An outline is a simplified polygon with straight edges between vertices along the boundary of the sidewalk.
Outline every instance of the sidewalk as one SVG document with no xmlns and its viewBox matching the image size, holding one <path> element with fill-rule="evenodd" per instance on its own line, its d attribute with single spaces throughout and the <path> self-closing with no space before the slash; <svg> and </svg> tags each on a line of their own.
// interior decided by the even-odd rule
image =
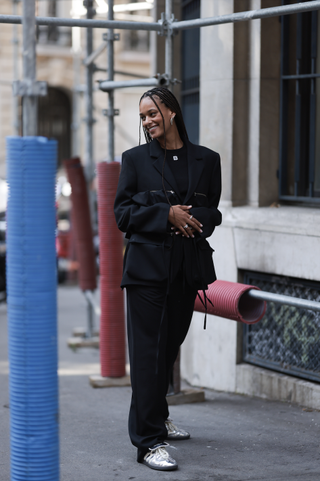
<svg viewBox="0 0 320 481">
<path fill-rule="evenodd" d="M 93 389 L 89 384 L 88 375 L 99 374 L 99 351 L 92 348 L 81 349 L 74 352 L 66 346 L 73 328 L 86 325 L 86 315 L 85 300 L 77 287 L 59 287 L 59 329 L 60 389 L 60 423 L 61 481 L 151 481 L 155 480 L 186 481 L 210 480 L 219 481 L 293 481 L 316 481 L 320 479 L 320 440 L 319 435 L 320 413 L 316 411 L 308 411 L 299 406 L 206 390 L 206 402 L 171 407 L 171 415 L 176 423 L 192 433 L 189 441 L 173 442 L 169 451 L 179 464 L 179 470 L 172 472 L 160 472 L 151 470 L 135 461 L 136 452 L 129 440 L 127 432 L 127 417 L 130 400 L 130 388 Z M 0 303 L 0 481 L 9 481 L 9 428 L 6 305 Z"/>
</svg>

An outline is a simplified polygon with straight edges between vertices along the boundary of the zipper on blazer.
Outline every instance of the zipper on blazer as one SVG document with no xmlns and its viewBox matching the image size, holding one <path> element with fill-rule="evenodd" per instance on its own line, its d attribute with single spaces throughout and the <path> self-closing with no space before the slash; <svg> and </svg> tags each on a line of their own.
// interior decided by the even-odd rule
<svg viewBox="0 0 320 481">
<path fill-rule="evenodd" d="M 168 192 L 172 194 L 174 194 L 176 193 L 172 190 L 168 190 L 165 192 Z M 149 192 L 158 192 L 163 190 L 152 190 Z"/>
</svg>

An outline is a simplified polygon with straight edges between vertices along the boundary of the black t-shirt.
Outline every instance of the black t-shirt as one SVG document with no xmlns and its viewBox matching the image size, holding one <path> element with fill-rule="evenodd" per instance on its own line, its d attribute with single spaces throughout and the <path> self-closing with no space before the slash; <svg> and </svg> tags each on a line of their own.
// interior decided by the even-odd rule
<svg viewBox="0 0 320 481">
<path fill-rule="evenodd" d="M 179 149 L 171 150 L 167 149 L 166 154 L 166 161 L 170 168 L 175 178 L 179 191 L 180 196 L 183 198 L 186 196 L 188 188 L 188 169 L 187 152 L 187 148 L 184 144 L 183 147 Z"/>
<path fill-rule="evenodd" d="M 184 200 L 188 190 L 188 172 L 187 149 L 186 145 L 179 149 L 171 150 L 166 150 L 166 162 L 175 178 L 180 196 Z M 185 251 L 184 246 L 186 238 L 182 237 L 182 235 L 174 235 L 171 253 L 170 278 L 171 283 L 175 278 L 183 267 L 185 256 Z"/>
</svg>

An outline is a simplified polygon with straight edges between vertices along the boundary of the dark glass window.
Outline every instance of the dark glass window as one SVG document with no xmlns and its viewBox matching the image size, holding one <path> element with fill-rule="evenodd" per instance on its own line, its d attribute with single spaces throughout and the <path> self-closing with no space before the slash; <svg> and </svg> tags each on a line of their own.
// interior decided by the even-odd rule
<svg viewBox="0 0 320 481">
<path fill-rule="evenodd" d="M 128 51 L 148 52 L 150 47 L 150 32 L 146 31 L 136 30 L 124 30 L 124 49 Z"/>
<path fill-rule="evenodd" d="M 182 80 L 181 99 L 182 109 L 187 130 L 190 140 L 195 143 L 199 143 L 199 114 L 200 60 L 200 28 L 182 31 Z M 185 20 L 200 18 L 200 0 L 182 0 L 182 19 Z"/>
<path fill-rule="evenodd" d="M 320 202 L 320 63 L 320 11 L 314 11 L 301 14 L 282 16 L 281 75 L 280 169 L 279 173 L 280 187 L 280 199 L 304 202 Z M 293 0 L 283 0 L 282 4 L 291 4 Z"/>
<path fill-rule="evenodd" d="M 48 95 L 44 97 L 39 97 L 38 104 L 38 135 L 58 140 L 58 165 L 60 166 L 64 159 L 70 158 L 71 154 L 71 107 L 68 95 L 60 89 L 49 87 L 48 90 Z"/>
</svg>

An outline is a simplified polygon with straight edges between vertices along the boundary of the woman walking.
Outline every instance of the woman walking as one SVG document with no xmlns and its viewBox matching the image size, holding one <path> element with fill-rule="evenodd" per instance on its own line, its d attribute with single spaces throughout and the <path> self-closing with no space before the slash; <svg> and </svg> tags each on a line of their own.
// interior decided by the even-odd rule
<svg viewBox="0 0 320 481">
<path fill-rule="evenodd" d="M 122 167 L 114 207 L 117 224 L 129 240 L 125 255 L 121 287 L 127 288 L 127 313 L 128 339 L 132 389 L 132 398 L 129 416 L 129 434 L 133 445 L 137 447 L 137 461 L 157 470 L 173 470 L 178 467 L 177 463 L 167 452 L 167 440 L 189 439 L 190 434 L 174 425 L 170 418 L 166 398 L 169 382 L 169 377 L 180 347 L 188 332 L 193 312 L 195 298 L 199 289 L 205 290 L 216 278 L 212 258 L 212 250 L 206 239 L 221 222 L 221 215 L 217 208 L 221 191 L 220 158 L 218 154 L 204 147 L 194 145 L 189 141 L 179 103 L 173 94 L 166 88 L 154 88 L 144 93 L 139 103 L 140 119 L 147 143 L 122 153 Z"/>
</svg>

